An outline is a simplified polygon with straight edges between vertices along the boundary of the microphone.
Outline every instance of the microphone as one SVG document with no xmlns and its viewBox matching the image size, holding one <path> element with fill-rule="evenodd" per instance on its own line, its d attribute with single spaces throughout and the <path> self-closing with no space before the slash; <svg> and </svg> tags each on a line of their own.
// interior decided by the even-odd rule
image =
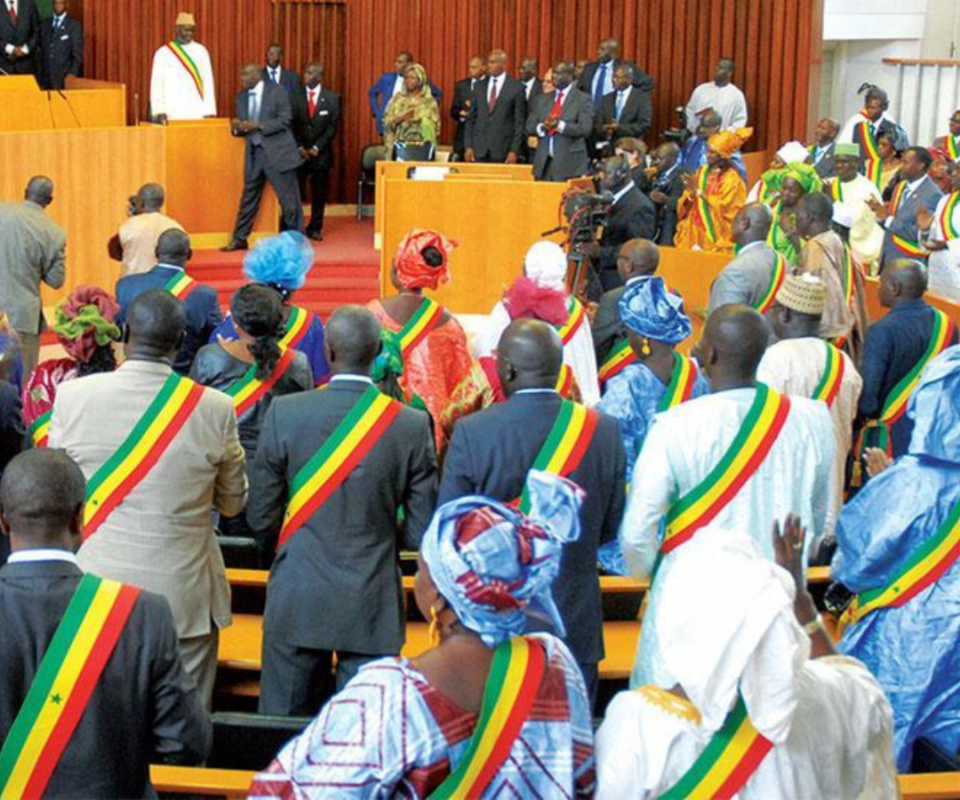
<svg viewBox="0 0 960 800">
<path fill-rule="evenodd" d="M 52 106 L 52 98 L 51 91 L 48 89 L 46 93 L 48 101 L 48 109 L 50 116 L 51 125 L 54 130 L 57 130 L 58 127 L 56 123 L 55 115 Z"/>
<path fill-rule="evenodd" d="M 8 72 L 2 68 L 0 68 L 0 74 L 12 77 L 11 73 Z"/>
<path fill-rule="evenodd" d="M 82 129 L 83 126 L 68 96 L 61 90 L 57 89 L 57 93 L 66 103 L 76 123 L 77 129 Z"/>
<path fill-rule="evenodd" d="M 139 127 L 140 121 L 139 96 L 139 92 L 135 92 L 134 97 L 135 126 L 135 127 Z"/>
</svg>

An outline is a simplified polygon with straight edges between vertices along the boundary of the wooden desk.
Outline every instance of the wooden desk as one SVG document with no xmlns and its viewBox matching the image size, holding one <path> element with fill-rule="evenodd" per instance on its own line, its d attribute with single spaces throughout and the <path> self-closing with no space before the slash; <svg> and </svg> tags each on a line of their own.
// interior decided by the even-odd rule
<svg viewBox="0 0 960 800">
<path fill-rule="evenodd" d="M 88 84 L 72 84 L 64 91 L 41 91 L 33 76 L 0 76 L 0 132 L 85 129 L 123 126 L 126 122 L 126 86 L 118 83 L 96 82 L 96 88 Z"/>
</svg>

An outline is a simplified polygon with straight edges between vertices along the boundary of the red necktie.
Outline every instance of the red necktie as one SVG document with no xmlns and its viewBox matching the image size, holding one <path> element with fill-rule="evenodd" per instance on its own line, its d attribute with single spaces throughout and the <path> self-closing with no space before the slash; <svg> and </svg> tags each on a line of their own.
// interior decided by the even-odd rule
<svg viewBox="0 0 960 800">
<path fill-rule="evenodd" d="M 550 117 L 556 120 L 559 120 L 562 114 L 562 92 L 558 90 L 556 93 L 552 108 L 551 107 Z M 551 131 L 550 136 L 554 135 L 555 131 Z"/>
<path fill-rule="evenodd" d="M 17 18 L 17 14 L 15 4 L 15 0 L 9 0 L 9 9 L 8 13 L 12 24 L 16 26 Z"/>
<path fill-rule="evenodd" d="M 308 90 L 308 113 L 311 118 L 315 115 L 316 109 L 316 93 L 312 91 Z"/>
<path fill-rule="evenodd" d="M 491 79 L 491 88 L 489 97 L 488 102 L 488 110 L 492 113 L 496 105 L 498 96 L 497 91 L 497 83 L 496 79 Z"/>
</svg>

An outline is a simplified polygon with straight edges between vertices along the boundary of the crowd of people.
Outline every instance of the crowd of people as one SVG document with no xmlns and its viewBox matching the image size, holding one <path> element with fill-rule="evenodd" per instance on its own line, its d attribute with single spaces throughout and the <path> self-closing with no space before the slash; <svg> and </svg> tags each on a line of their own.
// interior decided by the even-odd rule
<svg viewBox="0 0 960 800">
<path fill-rule="evenodd" d="M 450 279 L 458 244 L 440 231 L 411 230 L 391 259 L 394 296 L 337 308 L 326 321 L 294 301 L 314 261 L 314 247 L 285 207 L 288 230 L 251 248 L 225 317 L 215 291 L 189 276 L 190 234 L 163 213 L 163 186 L 141 186 L 108 252 L 124 266 L 114 290 L 81 285 L 57 305 L 53 329 L 66 357 L 40 361 L 41 285 L 63 285 L 65 234 L 47 217 L 54 182 L 33 177 L 20 204 L 0 205 L 0 543 L 0 733 L 0 795 L 145 796 L 150 762 L 201 763 L 209 752 L 220 632 L 231 624 L 230 590 L 218 537 L 247 537 L 269 572 L 263 626 L 259 713 L 314 718 L 253 781 L 250 796 L 397 796 L 892 797 L 920 742 L 953 756 L 960 748 L 960 451 L 960 358 L 956 322 L 925 297 L 931 288 L 949 300 L 957 265 L 960 111 L 935 149 L 908 146 L 878 87 L 867 87 L 865 109 L 845 126 L 822 120 L 816 144 L 787 143 L 749 192 L 739 151 L 750 138 L 746 105 L 726 58 L 689 99 L 685 142 L 665 142 L 646 160 L 652 80 L 605 41 L 594 63 L 558 63 L 539 85 L 531 58 L 510 78 L 502 50 L 475 60 L 453 103 L 465 160 L 532 161 L 538 178 L 579 177 L 599 155 L 598 188 L 613 197 L 609 226 L 587 249 L 596 298 L 568 286 L 568 253 L 548 240 L 533 243 L 482 328 L 472 334 L 430 295 Z M 404 52 L 370 93 L 389 153 L 436 142 L 441 116 L 426 71 Z M 599 708 L 600 664 L 605 654 L 600 571 L 650 582 L 630 687 Z M 246 137 L 251 186 L 279 175 L 262 121 L 288 104 L 280 56 L 272 47 L 266 65 L 246 67 L 234 130 Z M 704 309 L 695 309 L 658 274 L 662 246 L 730 254 Z M 401 656 L 406 629 L 399 551 L 416 551 L 415 605 L 429 624 L 430 648 L 413 659 Z M 830 564 L 834 581 L 825 600 L 810 597 L 806 568 Z M 868 320 L 865 278 L 877 273 L 884 318 Z M 698 314 L 705 317 L 700 341 L 690 342 Z M 247 248 L 240 222 L 231 249 Z"/>
</svg>

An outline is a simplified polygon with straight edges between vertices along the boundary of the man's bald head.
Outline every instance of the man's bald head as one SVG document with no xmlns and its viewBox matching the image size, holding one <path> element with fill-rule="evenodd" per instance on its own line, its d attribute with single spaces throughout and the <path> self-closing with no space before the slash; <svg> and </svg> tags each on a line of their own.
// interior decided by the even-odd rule
<svg viewBox="0 0 960 800">
<path fill-rule="evenodd" d="M 738 245 L 743 246 L 758 241 L 763 241 L 767 239 L 772 222 L 772 215 L 768 206 L 762 203 L 752 203 L 744 206 L 738 213 L 733 224 L 733 241 Z"/>
<path fill-rule="evenodd" d="M 54 182 L 49 177 L 40 175 L 30 178 L 25 190 L 25 200 L 35 203 L 45 208 L 53 201 Z"/>
<path fill-rule="evenodd" d="M 7 466 L 0 481 L 0 528 L 10 537 L 13 550 L 43 547 L 66 548 L 72 549 L 79 535 L 85 491 L 85 477 L 75 462 L 63 450 L 33 449 L 19 454 Z"/>
<path fill-rule="evenodd" d="M 346 305 L 339 308 L 331 315 L 326 325 L 325 336 L 325 350 L 333 373 L 368 374 L 380 350 L 380 324 L 370 310 L 360 305 Z"/>
<path fill-rule="evenodd" d="M 928 277 L 926 268 L 921 262 L 911 259 L 899 259 L 884 266 L 881 278 L 879 294 L 881 305 L 887 308 L 891 308 L 904 301 L 921 299 L 927 291 L 928 285 Z"/>
<path fill-rule="evenodd" d="M 638 238 L 626 241 L 619 249 L 617 260 L 617 269 L 622 279 L 626 281 L 633 277 L 655 274 L 660 262 L 660 251 L 656 244 L 646 239 Z"/>
<path fill-rule="evenodd" d="M 720 307 L 711 313 L 707 319 L 702 338 L 702 347 L 704 355 L 704 367 L 713 391 L 752 385 L 755 383 L 757 369 L 769 342 L 770 330 L 764 318 L 754 309 L 745 305 L 733 304 Z"/>
<path fill-rule="evenodd" d="M 722 122 L 721 116 L 716 111 L 710 110 L 701 115 L 700 127 L 703 131 L 713 133 L 720 129 Z"/>
<path fill-rule="evenodd" d="M 503 389 L 508 397 L 518 390 L 528 388 L 553 388 L 556 384 L 563 361 L 563 345 L 554 328 L 543 321 L 531 319 L 518 319 L 511 323 L 502 334 L 498 345 L 497 368 Z"/>
<path fill-rule="evenodd" d="M 182 303 L 165 289 L 152 289 L 136 297 L 127 308 L 125 338 L 127 357 L 173 361 L 182 345 L 187 322 Z"/>
<path fill-rule="evenodd" d="M 797 228 L 801 237 L 809 239 L 830 229 L 833 215 L 833 204 L 831 199 L 821 192 L 812 192 L 802 196 L 799 204 L 797 218 Z"/>
<path fill-rule="evenodd" d="M 163 186 L 157 183 L 148 183 L 141 187 L 136 195 L 141 209 L 150 212 L 159 211 L 162 207 L 165 201 L 165 194 Z"/>
<path fill-rule="evenodd" d="M 159 263 L 183 267 L 188 262 L 192 255 L 191 243 L 188 235 L 182 229 L 172 228 L 162 232 L 157 241 L 156 254 Z"/>
</svg>

